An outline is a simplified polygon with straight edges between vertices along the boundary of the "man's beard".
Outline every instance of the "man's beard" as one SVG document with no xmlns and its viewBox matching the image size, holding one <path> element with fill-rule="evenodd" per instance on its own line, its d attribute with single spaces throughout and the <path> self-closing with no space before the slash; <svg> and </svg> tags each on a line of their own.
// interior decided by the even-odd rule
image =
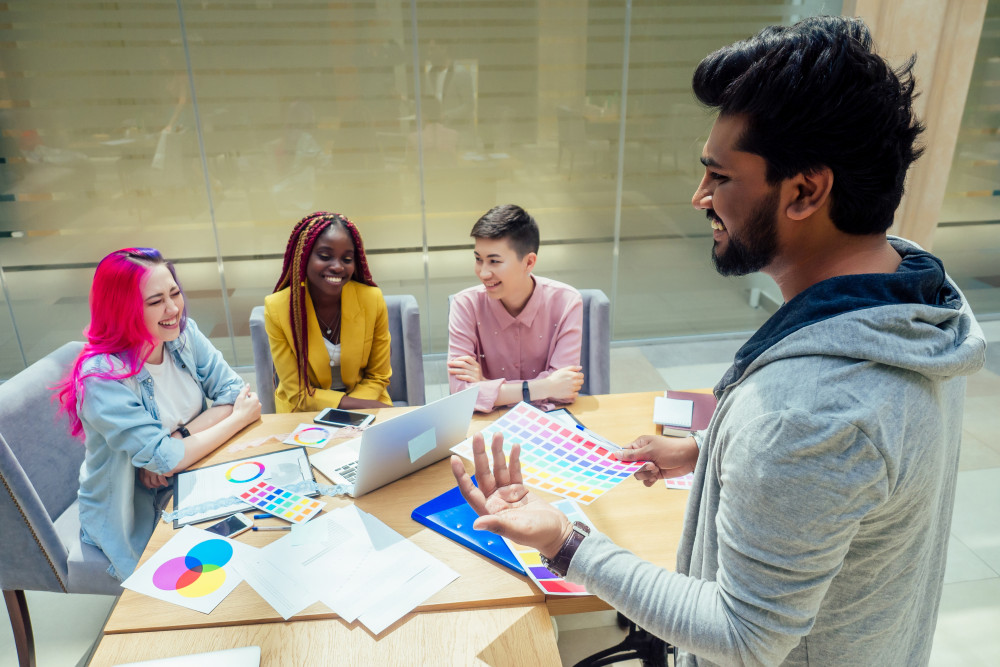
<svg viewBox="0 0 1000 667">
<path fill-rule="evenodd" d="M 726 250 L 720 255 L 717 251 L 718 242 L 714 243 L 711 253 L 713 262 L 718 273 L 724 276 L 742 276 L 764 269 L 773 259 L 778 249 L 776 211 L 779 200 L 779 190 L 775 187 L 759 205 L 752 210 L 739 238 L 733 237 L 727 226 L 728 244 Z M 710 218 L 715 212 L 710 212 Z"/>
</svg>

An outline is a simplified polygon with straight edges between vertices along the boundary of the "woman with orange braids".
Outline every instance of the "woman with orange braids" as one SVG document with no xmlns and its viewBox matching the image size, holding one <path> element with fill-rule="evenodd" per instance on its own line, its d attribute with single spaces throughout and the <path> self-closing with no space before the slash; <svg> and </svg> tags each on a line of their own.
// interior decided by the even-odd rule
<svg viewBox="0 0 1000 667">
<path fill-rule="evenodd" d="M 316 212 L 302 219 L 293 230 L 286 248 L 281 275 L 272 294 L 265 298 L 265 322 L 278 381 L 275 396 L 276 412 L 317 411 L 330 406 L 349 410 L 392 406 L 387 390 L 391 374 L 387 308 L 382 293 L 371 277 L 359 232 L 352 222 L 339 214 Z"/>
</svg>

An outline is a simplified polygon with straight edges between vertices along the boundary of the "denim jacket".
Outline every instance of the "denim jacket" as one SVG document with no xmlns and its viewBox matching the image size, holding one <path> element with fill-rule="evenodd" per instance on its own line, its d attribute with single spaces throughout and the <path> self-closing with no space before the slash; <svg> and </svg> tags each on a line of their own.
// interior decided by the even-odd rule
<svg viewBox="0 0 1000 667">
<path fill-rule="evenodd" d="M 144 468 L 160 474 L 168 473 L 181 462 L 184 452 L 183 442 L 170 436 L 159 420 L 152 378 L 145 367 L 134 378 L 118 381 L 92 377 L 86 379 L 78 410 L 85 434 L 86 455 L 81 467 L 78 497 L 83 540 L 101 549 L 111 562 L 108 573 L 120 580 L 132 574 L 158 520 L 157 492 L 146 488 L 140 480 L 137 468 Z M 165 343 L 165 348 L 179 368 L 190 373 L 214 405 L 233 404 L 244 383 L 189 317 L 179 339 Z M 102 355 L 91 358 L 84 366 L 84 372 L 109 370 L 109 358 Z M 110 360 L 116 369 L 122 368 L 123 362 L 114 356 Z"/>
</svg>

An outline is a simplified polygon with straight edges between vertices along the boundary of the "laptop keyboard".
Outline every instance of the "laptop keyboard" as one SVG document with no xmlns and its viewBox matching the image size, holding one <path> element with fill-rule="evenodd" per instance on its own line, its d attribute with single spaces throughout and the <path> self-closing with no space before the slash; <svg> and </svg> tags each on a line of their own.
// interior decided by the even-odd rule
<svg viewBox="0 0 1000 667">
<path fill-rule="evenodd" d="M 343 465 L 335 469 L 338 474 L 339 474 L 352 484 L 356 482 L 358 461 L 356 460 Z"/>
</svg>

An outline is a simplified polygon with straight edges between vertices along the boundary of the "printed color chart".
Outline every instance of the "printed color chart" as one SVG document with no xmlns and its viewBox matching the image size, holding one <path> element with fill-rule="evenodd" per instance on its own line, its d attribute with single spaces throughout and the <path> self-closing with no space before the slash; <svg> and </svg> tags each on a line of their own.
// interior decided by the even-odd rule
<svg viewBox="0 0 1000 667">
<path fill-rule="evenodd" d="M 282 489 L 266 482 L 260 482 L 238 496 L 244 501 L 276 516 L 296 524 L 301 524 L 306 522 L 325 507 L 325 502 L 312 499 L 293 492 Z"/>
<path fill-rule="evenodd" d="M 309 424 L 300 424 L 292 434 L 287 439 L 282 442 L 285 444 L 322 448 L 333 439 L 336 429 Z"/>
<path fill-rule="evenodd" d="M 644 466 L 642 462 L 622 462 L 612 458 L 613 446 L 600 442 L 586 431 L 573 428 L 548 416 L 540 410 L 522 402 L 483 430 L 488 456 L 493 432 L 501 431 L 504 435 L 504 450 L 508 457 L 513 443 L 521 443 L 521 467 L 524 484 L 585 504 L 589 504 Z M 472 456 L 471 438 L 455 446 L 452 451 L 471 460 Z"/>
<path fill-rule="evenodd" d="M 530 577 L 544 593 L 556 595 L 588 595 L 586 589 L 582 586 L 568 582 L 550 571 L 541 562 L 541 554 L 535 549 L 519 545 L 505 538 L 505 540 L 513 553 Z M 562 500 L 553 504 L 556 508 L 565 513 L 571 522 L 578 521 L 590 525 L 589 521 L 582 511 L 572 500 Z"/>
</svg>

